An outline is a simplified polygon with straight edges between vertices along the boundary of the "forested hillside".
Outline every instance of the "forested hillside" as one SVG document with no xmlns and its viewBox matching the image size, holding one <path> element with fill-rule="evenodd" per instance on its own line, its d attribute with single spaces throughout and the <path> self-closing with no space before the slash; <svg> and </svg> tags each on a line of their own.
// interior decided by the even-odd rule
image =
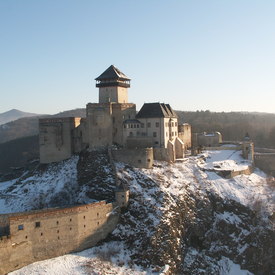
<svg viewBox="0 0 275 275">
<path fill-rule="evenodd" d="M 0 145 L 0 175 L 5 173 L 14 172 L 12 168 L 17 167 L 25 166 L 28 162 L 39 158 L 39 140 L 37 135 L 35 136 L 25 137 L 14 140 L 1 144 Z"/>
<path fill-rule="evenodd" d="M 238 141 L 243 139 L 244 135 L 248 132 L 257 147 L 275 148 L 275 114 L 261 113 L 250 113 L 232 112 L 228 113 L 222 112 L 199 111 L 193 112 L 177 111 L 180 123 L 186 122 L 192 124 L 192 132 L 214 131 L 218 131 L 222 133 L 224 141 Z M 38 121 L 39 117 L 34 117 L 30 118 L 23 118 L 0 126 L 0 172 L 8 171 L 8 167 L 13 166 L 23 165 L 27 160 L 38 156 Z M 73 110 L 62 112 L 50 117 L 66 117 L 70 116 L 85 117 L 86 113 L 86 109 L 77 109 Z M 7 142 L 12 140 L 15 142 Z M 24 137 L 29 137 L 25 139 Z M 28 142 L 32 140 L 33 142 Z"/>
<path fill-rule="evenodd" d="M 275 114 L 265 113 L 252 113 L 230 112 L 229 113 L 223 112 L 198 111 L 194 112 L 177 111 L 178 116 L 181 123 L 186 122 L 192 125 L 192 132 L 198 132 L 219 131 L 223 135 L 223 139 L 229 141 L 237 141 L 242 139 L 247 132 L 254 142 L 256 146 L 260 147 L 264 147 L 275 148 Z"/>
<path fill-rule="evenodd" d="M 46 116 L 36 116 L 34 117 L 23 118 L 4 124 L 5 125 L 0 125 L 0 143 L 2 143 L 20 138 L 29 136 L 38 135 L 38 122 L 39 118 L 42 118 Z M 73 110 L 66 111 L 53 115 L 48 115 L 45 117 L 71 117 L 69 116 L 76 117 L 85 117 L 86 115 L 86 110 L 84 109 L 77 109 Z"/>
</svg>

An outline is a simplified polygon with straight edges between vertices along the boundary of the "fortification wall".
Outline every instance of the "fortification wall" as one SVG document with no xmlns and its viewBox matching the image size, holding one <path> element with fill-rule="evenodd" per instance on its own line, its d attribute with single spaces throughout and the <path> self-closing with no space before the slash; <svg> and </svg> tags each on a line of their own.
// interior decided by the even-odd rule
<svg viewBox="0 0 275 275">
<path fill-rule="evenodd" d="M 123 135 L 123 130 L 122 126 L 125 119 L 134 119 L 136 114 L 136 106 L 135 104 L 127 103 L 122 104 L 114 103 L 112 105 L 112 114 L 113 126 L 112 124 L 113 129 L 112 134 L 113 134 L 113 138 L 112 143 L 122 145 L 126 144 Z"/>
<path fill-rule="evenodd" d="M 231 146 L 225 146 L 209 147 L 204 147 L 205 150 L 242 150 L 242 146 L 241 145 L 239 146 L 233 146 L 235 147 Z"/>
<path fill-rule="evenodd" d="M 40 155 L 40 163 L 48 163 L 62 161 L 62 160 L 70 158 L 74 152 L 73 143 L 72 130 L 80 124 L 80 118 L 67 117 L 69 118 L 45 118 L 39 120 L 39 133 Z"/>
<path fill-rule="evenodd" d="M 154 159 L 157 160 L 170 162 L 174 162 L 175 158 L 174 156 L 174 152 L 171 150 L 167 148 L 155 148 L 153 149 L 154 153 Z"/>
<path fill-rule="evenodd" d="M 103 239 L 116 227 L 119 216 L 119 208 L 116 204 L 108 203 L 103 201 L 91 204 L 60 209 L 50 209 L 38 211 L 20 213 L 14 214 L 9 216 L 10 235 L 0 237 L 0 274 L 4 274 L 33 262 L 58 256 L 68 253 L 82 250 L 93 246 L 99 241 Z"/>
<path fill-rule="evenodd" d="M 126 148 L 124 149 L 113 149 L 112 151 L 112 155 L 114 159 L 114 160 L 124 162 L 129 164 L 135 167 L 142 168 L 151 168 L 153 164 L 154 157 L 153 152 L 153 148 L 144 148 L 132 149 Z"/>
<path fill-rule="evenodd" d="M 267 148 L 261 148 L 255 147 L 255 153 L 275 153 L 275 149 Z"/>
<path fill-rule="evenodd" d="M 112 131 L 113 127 L 112 116 L 112 103 L 100 103 L 102 104 L 95 103 L 88 103 L 86 106 L 86 115 L 87 131 L 88 143 L 90 148 L 107 146 L 112 145 Z"/>
<path fill-rule="evenodd" d="M 186 123 L 185 124 L 179 125 L 178 128 L 178 136 L 184 143 L 186 149 L 187 149 L 191 148 L 192 144 L 191 143 L 191 135 L 192 137 L 191 130 L 191 125 Z"/>
<path fill-rule="evenodd" d="M 228 179 L 232 178 L 236 176 L 243 175 L 250 175 L 253 171 L 253 167 L 251 166 L 247 167 L 246 169 L 240 170 L 234 171 L 236 170 L 228 171 L 220 171 L 218 174 L 223 177 Z"/>
<path fill-rule="evenodd" d="M 265 172 L 273 176 L 275 176 L 275 153 L 255 153 L 254 158 L 254 160 L 255 166 L 259 168 Z"/>
</svg>

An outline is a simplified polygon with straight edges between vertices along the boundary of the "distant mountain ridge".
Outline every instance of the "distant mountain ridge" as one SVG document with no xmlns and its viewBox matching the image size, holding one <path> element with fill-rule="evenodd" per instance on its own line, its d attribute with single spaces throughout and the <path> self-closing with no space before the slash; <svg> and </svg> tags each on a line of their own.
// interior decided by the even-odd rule
<svg viewBox="0 0 275 275">
<path fill-rule="evenodd" d="M 21 118 L 28 117 L 39 116 L 39 114 L 25 112 L 15 109 L 13 109 L 3 113 L 0 113 L 0 125 L 6 124 L 7 123 Z"/>
<path fill-rule="evenodd" d="M 6 142 L 20 138 L 31 136 L 38 135 L 38 122 L 39 118 L 52 117 L 85 117 L 86 115 L 86 109 L 76 109 L 72 110 L 66 111 L 53 115 L 38 115 L 27 117 L 20 118 L 9 122 L 2 125 L 0 123 L 0 144 Z"/>
</svg>

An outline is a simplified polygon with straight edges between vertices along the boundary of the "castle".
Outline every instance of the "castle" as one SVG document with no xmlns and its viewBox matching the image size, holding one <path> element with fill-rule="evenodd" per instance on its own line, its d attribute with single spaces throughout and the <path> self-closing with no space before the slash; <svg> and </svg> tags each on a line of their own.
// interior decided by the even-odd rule
<svg viewBox="0 0 275 275">
<path fill-rule="evenodd" d="M 128 103 L 128 88 L 130 88 L 130 78 L 112 65 L 96 78 L 96 87 L 99 88 L 99 99 L 98 103 L 88 103 L 86 106 L 86 118 L 66 117 L 68 118 L 45 118 L 39 120 L 40 152 L 40 163 L 46 163 L 57 162 L 71 157 L 73 154 L 78 153 L 85 149 L 94 149 L 112 146 L 112 151 L 114 159 L 126 162 L 137 167 L 151 168 L 154 159 L 172 162 L 176 159 L 184 157 L 185 149 L 191 147 L 191 128 L 189 124 L 179 125 L 177 115 L 169 104 L 159 103 L 145 103 L 137 114 L 135 103 Z"/>
</svg>

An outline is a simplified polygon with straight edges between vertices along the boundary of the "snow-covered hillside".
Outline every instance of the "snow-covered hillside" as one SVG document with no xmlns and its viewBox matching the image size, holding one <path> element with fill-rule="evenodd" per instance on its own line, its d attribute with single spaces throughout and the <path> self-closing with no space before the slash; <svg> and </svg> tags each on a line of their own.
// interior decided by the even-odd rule
<svg viewBox="0 0 275 275">
<path fill-rule="evenodd" d="M 94 248 L 82 252 L 32 264 L 10 274 L 147 274 L 160 274 L 167 271 L 171 274 L 249 274 L 249 270 L 256 274 L 269 274 L 273 267 L 274 250 L 273 243 L 274 233 L 270 217 L 274 212 L 274 181 L 267 179 L 266 175 L 257 169 L 250 175 L 241 175 L 231 179 L 225 179 L 207 169 L 216 166 L 230 167 L 230 169 L 239 169 L 248 165 L 241 157 L 239 151 L 227 150 L 225 151 L 209 151 L 198 157 L 190 157 L 173 164 L 162 162 L 156 162 L 153 169 L 136 169 L 122 163 L 117 163 L 118 178 L 130 187 L 130 203 L 128 209 L 122 213 L 120 223 L 106 242 Z M 63 176 L 55 182 L 56 174 L 52 171 L 48 170 L 36 177 L 26 179 L 21 187 L 14 181 L 0 183 L 0 208 L 2 213 L 7 213 L 11 211 L 28 210 L 28 205 L 35 190 L 43 190 L 43 194 L 61 192 L 62 187 L 69 188 L 66 184 L 60 182 L 71 182 L 73 188 L 77 185 L 76 168 L 78 159 L 75 157 L 60 165 L 59 171 Z M 55 192 L 54 185 L 59 186 Z M 28 192 L 23 191 L 27 188 Z"/>
<path fill-rule="evenodd" d="M 70 204 L 77 201 L 78 198 L 73 197 L 78 188 L 77 179 L 77 170 L 76 168 L 78 160 L 77 156 L 65 161 L 61 162 L 56 165 L 50 165 L 43 171 L 42 169 L 30 174 L 27 172 L 19 178 L 9 181 L 0 183 L 0 212 L 2 213 L 20 212 L 47 207 L 52 207 L 64 204 Z"/>
</svg>

